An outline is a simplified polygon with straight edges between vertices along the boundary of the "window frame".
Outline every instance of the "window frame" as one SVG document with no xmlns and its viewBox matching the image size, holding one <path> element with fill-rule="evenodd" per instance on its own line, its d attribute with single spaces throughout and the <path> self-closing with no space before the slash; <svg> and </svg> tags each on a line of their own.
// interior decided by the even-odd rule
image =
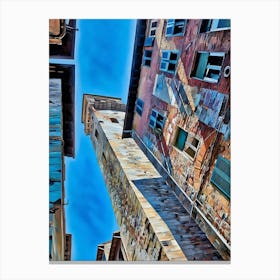
<svg viewBox="0 0 280 280">
<path fill-rule="evenodd" d="M 168 19 L 166 25 L 165 36 L 168 37 L 180 36 L 184 36 L 186 28 L 187 20 L 185 19 Z M 175 34 L 174 33 L 175 27 L 180 25 L 182 21 L 184 22 L 183 29 L 182 27 L 182 32 Z M 171 33 L 167 33 L 169 27 L 172 31 Z"/>
<path fill-rule="evenodd" d="M 156 30 L 158 26 L 158 20 L 153 19 L 151 20 L 150 21 L 149 30 L 148 37 L 156 37 Z M 154 27 L 152 27 L 153 22 L 154 23 L 156 23 L 156 26 Z M 155 31 L 155 34 L 153 35 L 150 33 L 153 31 Z"/>
<path fill-rule="evenodd" d="M 162 50 L 161 53 L 161 59 L 159 67 L 160 69 L 158 70 L 172 74 L 175 74 L 178 62 L 180 55 L 180 51 L 178 50 Z M 177 56 L 176 60 L 172 59 L 170 59 L 171 55 L 171 53 L 176 54 Z M 174 64 L 174 71 L 172 70 L 168 70 L 168 68 L 170 64 Z M 165 64 L 165 67 L 162 67 L 162 64 Z M 167 57 L 163 57 L 165 56 L 166 53 L 167 55 Z"/>
<path fill-rule="evenodd" d="M 147 67 L 151 67 L 152 59 L 153 51 L 151 50 L 144 50 L 142 64 L 142 66 Z M 144 64 L 146 63 L 144 62 L 149 61 L 149 65 Z M 152 53 L 151 54 L 150 56 L 145 55 L 148 53 Z"/>
<path fill-rule="evenodd" d="M 190 78 L 192 78 L 210 83 L 218 83 L 220 79 L 222 72 L 223 65 L 225 60 L 225 57 L 226 53 L 224 52 L 213 52 L 201 51 L 197 51 L 196 55 L 194 58 L 193 63 L 193 67 L 191 73 Z M 208 54 L 207 61 L 207 63 L 204 70 L 203 79 L 196 77 L 194 72 L 197 72 L 197 68 L 199 61 L 197 61 L 198 57 L 198 54 Z M 214 56 L 218 57 L 222 57 L 222 61 L 220 65 L 210 64 L 209 62 L 209 58 Z M 218 76 L 219 77 L 215 78 L 207 77 L 209 70 L 219 71 Z M 196 64 L 196 69 L 195 67 Z"/>
<path fill-rule="evenodd" d="M 149 120 L 149 127 L 150 127 L 154 130 L 155 130 L 157 125 L 161 127 L 160 128 L 162 131 L 164 128 L 166 118 L 163 114 L 159 112 L 155 109 L 152 109 Z M 157 118 L 160 116 L 162 119 L 162 121 L 157 120 Z M 155 122 L 153 123 L 155 124 L 151 124 L 151 121 Z"/>
</svg>

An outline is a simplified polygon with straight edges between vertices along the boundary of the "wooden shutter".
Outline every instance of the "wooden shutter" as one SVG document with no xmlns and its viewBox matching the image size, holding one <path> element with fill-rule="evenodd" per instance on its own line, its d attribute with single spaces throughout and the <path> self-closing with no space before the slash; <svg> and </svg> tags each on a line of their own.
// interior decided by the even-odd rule
<svg viewBox="0 0 280 280">
<path fill-rule="evenodd" d="M 175 145 L 178 149 L 183 150 L 185 145 L 186 140 L 188 135 L 188 133 L 180 128 L 179 129 L 179 130 Z"/>
<path fill-rule="evenodd" d="M 204 77 L 205 72 L 208 61 L 209 53 L 205 52 L 201 52 L 197 54 L 197 64 L 196 68 L 195 77 L 200 78 L 198 79 L 203 79 Z"/>
<path fill-rule="evenodd" d="M 219 155 L 217 159 L 215 167 L 212 174 L 211 181 L 226 197 L 230 199 L 230 161 L 226 159 Z"/>
</svg>

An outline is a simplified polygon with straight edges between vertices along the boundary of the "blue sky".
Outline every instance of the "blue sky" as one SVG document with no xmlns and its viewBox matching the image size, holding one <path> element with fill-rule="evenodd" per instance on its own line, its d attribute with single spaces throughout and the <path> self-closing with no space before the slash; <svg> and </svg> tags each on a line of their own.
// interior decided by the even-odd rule
<svg viewBox="0 0 280 280">
<path fill-rule="evenodd" d="M 66 169 L 65 194 L 66 200 L 70 203 L 65 207 L 66 215 L 66 228 L 67 232 L 72 234 L 72 260 L 95 260 L 97 245 L 111 239 L 113 230 L 118 229 L 109 197 L 103 177 L 100 171 L 90 139 L 90 137 L 84 134 L 83 127 L 81 120 L 82 99 L 83 93 L 88 93 L 118 97 L 121 97 L 123 102 L 126 102 L 127 98 L 132 58 L 136 20 L 77 20 L 77 27 L 75 51 L 75 60 L 66 61 L 56 60 L 56 62 L 68 63 L 72 63 L 76 65 L 76 79 L 75 124 L 76 154 L 75 159 L 65 157 Z"/>
</svg>

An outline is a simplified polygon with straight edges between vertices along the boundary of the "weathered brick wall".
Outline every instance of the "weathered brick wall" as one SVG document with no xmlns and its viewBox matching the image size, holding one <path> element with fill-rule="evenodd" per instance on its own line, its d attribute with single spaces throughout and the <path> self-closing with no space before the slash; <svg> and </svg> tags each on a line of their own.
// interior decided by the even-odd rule
<svg viewBox="0 0 280 280">
<path fill-rule="evenodd" d="M 156 178 L 160 176 L 153 166 L 139 148 L 133 139 L 121 139 L 122 127 L 122 121 L 124 117 L 124 113 L 118 112 L 109 112 L 106 117 L 106 111 L 98 111 L 91 114 L 91 118 L 93 126 L 91 137 L 99 163 L 105 178 L 106 183 L 110 196 L 117 221 L 120 227 L 121 236 L 129 260 L 187 260 L 167 226 L 157 213 L 142 194 L 133 183 L 131 180 L 147 178 Z M 109 115 L 118 119 L 119 123 L 112 123 L 107 120 Z M 168 246 L 162 245 L 165 240 L 169 241 Z M 96 130 L 98 131 L 96 136 Z"/>
<path fill-rule="evenodd" d="M 225 141 L 219 136 L 217 140 L 217 131 L 199 121 L 197 117 L 194 113 L 189 116 L 182 114 L 177 106 L 173 106 L 164 102 L 157 97 L 153 95 L 154 84 L 156 75 L 160 73 L 159 66 L 161 58 L 161 50 L 179 50 L 181 54 L 180 60 L 178 61 L 176 74 L 163 73 L 166 77 L 179 79 L 185 85 L 185 89 L 192 90 L 199 92 L 201 88 L 216 90 L 227 95 L 230 95 L 230 77 L 226 78 L 223 75 L 224 66 L 230 65 L 230 30 L 225 30 L 203 33 L 199 33 L 201 20 L 188 20 L 184 36 L 166 37 L 165 33 L 166 21 L 162 20 L 158 20 L 158 26 L 153 47 L 143 48 L 153 51 L 151 67 L 142 66 L 138 90 L 138 95 L 145 103 L 142 118 L 135 113 L 133 128 L 149 149 L 165 168 L 168 161 L 171 174 L 187 195 L 193 198 L 196 196 L 200 199 L 201 209 L 213 223 L 226 240 L 230 243 L 230 201 L 223 196 L 218 190 L 209 183 L 212 172 L 214 168 L 214 160 L 217 156 L 217 154 L 221 154 L 230 160 L 230 140 Z M 220 78 L 218 83 L 212 83 L 201 81 L 191 77 L 194 61 L 197 51 L 222 52 L 226 52 L 223 64 Z M 173 146 L 176 140 L 178 126 L 202 139 L 198 152 L 194 160 L 190 159 L 184 152 Z M 160 140 L 149 126 L 149 119 L 152 108 L 156 108 L 160 112 L 167 112 L 167 117 L 164 128 L 163 136 Z M 193 105 L 191 95 L 187 93 L 191 107 Z M 216 146 L 213 153 L 213 145 Z"/>
</svg>

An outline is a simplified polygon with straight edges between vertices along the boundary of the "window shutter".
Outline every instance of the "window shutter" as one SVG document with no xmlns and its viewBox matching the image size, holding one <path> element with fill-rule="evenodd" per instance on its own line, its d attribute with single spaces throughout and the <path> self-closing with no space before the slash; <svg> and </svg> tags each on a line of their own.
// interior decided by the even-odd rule
<svg viewBox="0 0 280 280">
<path fill-rule="evenodd" d="M 141 117 L 142 115 L 144 103 L 141 99 L 137 99 L 136 104 L 136 111 Z"/>
<path fill-rule="evenodd" d="M 147 37 L 145 40 L 144 45 L 145 47 L 149 47 L 153 46 L 154 41 L 154 37 Z"/>
<path fill-rule="evenodd" d="M 198 61 L 197 66 L 195 74 L 195 78 L 196 77 L 200 79 L 203 79 L 204 77 L 204 75 L 208 61 L 209 53 L 198 53 L 198 59 L 197 57 Z"/>
<path fill-rule="evenodd" d="M 228 198 L 230 198 L 230 161 L 229 161 L 221 156 L 218 156 L 215 167 L 212 174 L 211 179 L 210 181 Z"/>
<path fill-rule="evenodd" d="M 187 140 L 188 133 L 180 128 L 179 127 L 179 132 L 177 138 L 175 146 L 179 149 L 182 150 L 184 149 L 186 138 Z"/>
</svg>

